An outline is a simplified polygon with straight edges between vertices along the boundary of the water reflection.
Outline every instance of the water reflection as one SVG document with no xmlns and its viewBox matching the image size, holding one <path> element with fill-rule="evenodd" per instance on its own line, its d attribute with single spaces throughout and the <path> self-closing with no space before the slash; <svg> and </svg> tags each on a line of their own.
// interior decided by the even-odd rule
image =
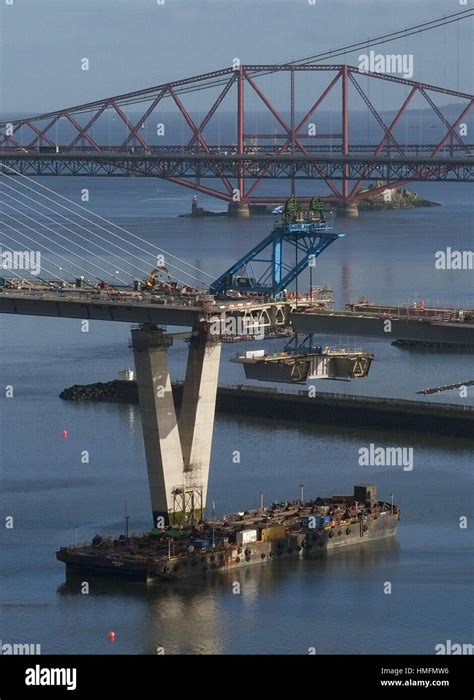
<svg viewBox="0 0 474 700">
<path fill-rule="evenodd" d="M 271 605 L 283 595 L 290 579 L 304 589 L 310 590 L 312 599 L 317 605 L 318 590 L 323 591 L 350 577 L 363 585 L 368 573 L 395 563 L 399 557 L 399 545 L 395 537 L 380 542 L 368 543 L 359 548 L 354 547 L 303 560 L 279 561 L 271 565 L 264 564 L 224 573 L 217 573 L 203 580 L 199 577 L 175 583 L 146 583 L 102 577 L 89 577 L 90 597 L 100 599 L 101 608 L 122 601 L 124 606 L 129 598 L 140 605 L 142 619 L 140 631 L 138 653 L 153 654 L 227 654 L 229 641 L 241 630 L 251 635 L 256 625 L 265 624 L 261 614 L 261 604 Z M 81 596 L 81 584 L 88 576 L 67 576 L 67 579 L 56 591 L 62 598 Z M 134 620 L 134 624 L 138 626 L 140 621 Z"/>
</svg>

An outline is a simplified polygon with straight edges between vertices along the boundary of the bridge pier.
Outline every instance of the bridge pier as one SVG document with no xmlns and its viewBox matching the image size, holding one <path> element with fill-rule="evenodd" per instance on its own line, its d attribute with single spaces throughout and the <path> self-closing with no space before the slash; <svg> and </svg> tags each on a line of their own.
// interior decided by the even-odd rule
<svg viewBox="0 0 474 700">
<path fill-rule="evenodd" d="M 207 330 L 194 333 L 191 337 L 179 421 L 179 432 L 182 452 L 184 472 L 190 485 L 197 484 L 202 490 L 202 502 L 204 508 L 206 503 L 216 399 L 221 350 L 221 342 L 213 336 Z"/>
<path fill-rule="evenodd" d="M 132 331 L 132 345 L 134 354 L 138 393 L 151 498 L 154 525 L 183 523 L 202 517 L 206 502 L 220 354 L 220 343 L 215 341 L 208 333 L 199 329 L 193 335 L 189 352 L 181 413 L 178 422 L 174 405 L 167 355 L 172 339 L 154 325 L 146 324 Z"/>
<path fill-rule="evenodd" d="M 250 215 L 250 211 L 249 204 L 244 202 L 230 202 L 228 206 L 228 215 L 232 217 L 241 218 L 248 218 Z"/>
<path fill-rule="evenodd" d="M 350 218 L 358 218 L 359 214 L 359 207 L 357 202 L 345 202 L 338 207 L 338 214 L 345 217 Z"/>
</svg>

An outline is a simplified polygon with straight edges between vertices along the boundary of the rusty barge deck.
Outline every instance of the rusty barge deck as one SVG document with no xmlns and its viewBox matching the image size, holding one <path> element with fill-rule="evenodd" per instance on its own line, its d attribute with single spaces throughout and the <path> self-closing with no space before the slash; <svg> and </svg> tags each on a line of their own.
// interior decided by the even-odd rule
<svg viewBox="0 0 474 700">
<path fill-rule="evenodd" d="M 299 501 L 275 504 L 270 507 L 231 514 L 213 522 L 189 523 L 182 527 L 172 526 L 134 537 L 103 538 L 97 535 L 92 543 L 70 547 L 61 547 L 56 558 L 66 564 L 67 574 L 85 573 L 131 577 L 143 580 L 174 581 L 195 576 L 205 577 L 212 573 L 223 572 L 259 563 L 271 563 L 279 560 L 321 555 L 338 548 L 349 546 L 359 546 L 368 542 L 394 536 L 399 518 L 399 509 L 391 504 L 377 500 L 376 486 L 355 486 L 353 496 L 336 496 L 326 499 L 317 499 L 304 504 Z"/>
</svg>

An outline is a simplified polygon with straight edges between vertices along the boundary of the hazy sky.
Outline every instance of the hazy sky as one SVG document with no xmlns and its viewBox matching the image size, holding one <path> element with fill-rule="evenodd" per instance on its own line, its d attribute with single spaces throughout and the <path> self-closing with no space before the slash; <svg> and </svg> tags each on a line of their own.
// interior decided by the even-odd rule
<svg viewBox="0 0 474 700">
<path fill-rule="evenodd" d="M 229 66 L 235 56 L 245 63 L 278 63 L 316 53 L 465 9 L 459 0 L 314 0 L 274 0 L 163 0 L 119 0 L 0 0 L 0 47 L 1 53 L 0 112 L 14 113 L 47 111 Z M 447 86 L 469 92 L 473 90 L 473 30 L 472 19 L 381 47 L 376 51 L 412 53 L 414 58 L 414 79 Z M 336 60 L 358 65 L 359 52 Z M 90 69 L 82 72 L 80 64 L 82 58 L 89 58 Z"/>
</svg>

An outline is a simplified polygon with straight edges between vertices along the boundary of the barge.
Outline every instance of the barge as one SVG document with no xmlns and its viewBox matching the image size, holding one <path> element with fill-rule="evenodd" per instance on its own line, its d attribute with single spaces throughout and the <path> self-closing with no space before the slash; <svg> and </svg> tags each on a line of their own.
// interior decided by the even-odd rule
<svg viewBox="0 0 474 700">
<path fill-rule="evenodd" d="M 60 548 L 56 555 L 58 560 L 66 565 L 66 574 L 88 574 L 132 577 L 144 581 L 178 581 L 183 578 L 196 577 L 206 578 L 210 575 L 256 564 L 273 563 L 280 560 L 324 555 L 330 551 L 349 546 L 361 546 L 369 542 L 395 536 L 400 513 L 397 506 L 378 499 L 376 485 L 356 485 L 352 495 L 317 498 L 306 503 L 301 499 L 231 514 L 211 521 L 201 521 L 192 517 L 183 525 L 172 524 L 162 529 L 155 529 L 140 536 L 107 538 L 98 535 L 88 544 Z"/>
</svg>

